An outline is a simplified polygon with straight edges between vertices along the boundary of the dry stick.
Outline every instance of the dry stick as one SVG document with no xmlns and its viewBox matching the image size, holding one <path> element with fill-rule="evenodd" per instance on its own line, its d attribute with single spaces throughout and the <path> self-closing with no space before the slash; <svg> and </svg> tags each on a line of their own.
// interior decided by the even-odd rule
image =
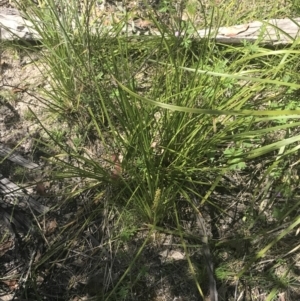
<svg viewBox="0 0 300 301">
<path fill-rule="evenodd" d="M 200 231 L 201 239 L 201 240 L 203 244 L 203 253 L 205 260 L 206 265 L 209 278 L 210 301 L 218 301 L 218 294 L 216 286 L 216 282 L 214 276 L 214 267 L 212 258 L 210 250 L 208 243 L 208 237 L 204 219 L 203 218 L 200 212 L 198 212 L 197 217 L 197 224 Z"/>
<path fill-rule="evenodd" d="M 114 168 L 112 172 L 112 175 L 111 175 L 113 179 L 117 179 L 121 176 L 122 170 L 121 163 L 119 157 L 119 153 L 118 155 L 117 153 L 112 155 L 112 163 L 115 165 L 113 166 Z"/>
<path fill-rule="evenodd" d="M 26 159 L 22 156 L 18 154 L 15 150 L 8 147 L 7 147 L 1 143 L 0 144 L 0 157 L 4 157 L 4 159 L 7 159 L 25 168 L 33 170 L 34 169 L 39 169 L 40 167 L 39 165 L 33 162 Z"/>
<path fill-rule="evenodd" d="M 31 252 L 30 259 L 27 269 L 26 274 L 25 273 L 25 268 L 22 274 L 19 279 L 19 282 L 18 289 L 14 291 L 12 301 L 15 300 L 16 295 L 19 290 L 20 290 L 21 286 L 23 287 L 21 288 L 25 288 L 25 285 L 27 281 L 32 268 L 32 265 L 37 252 L 38 251 L 34 250 Z M 26 275 L 23 277 L 24 273 Z M 1 298 L 0 301 L 2 300 Z"/>
</svg>

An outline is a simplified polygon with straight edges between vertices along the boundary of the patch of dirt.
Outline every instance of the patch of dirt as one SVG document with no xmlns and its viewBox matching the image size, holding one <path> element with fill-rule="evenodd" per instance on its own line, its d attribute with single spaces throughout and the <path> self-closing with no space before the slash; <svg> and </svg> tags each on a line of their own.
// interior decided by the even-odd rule
<svg viewBox="0 0 300 301">
<path fill-rule="evenodd" d="M 11 49 L 2 50 L 1 56 L 0 69 L 1 74 L 0 109 L 0 143 L 13 148 L 17 146 L 19 151 L 28 156 L 32 148 L 31 139 L 35 134 L 37 129 L 37 125 L 31 121 L 33 120 L 31 110 L 38 116 L 41 114 L 42 110 L 38 101 L 35 97 L 36 91 L 44 82 L 38 67 L 31 62 L 37 59 L 38 54 L 27 55 Z"/>
</svg>

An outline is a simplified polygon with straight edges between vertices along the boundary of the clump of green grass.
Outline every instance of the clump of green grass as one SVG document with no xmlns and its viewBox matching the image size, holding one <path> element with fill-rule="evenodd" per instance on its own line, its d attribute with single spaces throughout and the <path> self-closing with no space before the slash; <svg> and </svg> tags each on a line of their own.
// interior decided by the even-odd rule
<svg viewBox="0 0 300 301">
<path fill-rule="evenodd" d="M 238 48 L 219 46 L 210 40 L 194 41 L 187 36 L 181 39 L 172 34 L 177 30 L 176 24 L 171 28 L 155 19 L 155 14 L 149 14 L 162 36 L 129 36 L 121 33 L 121 28 L 127 24 L 129 15 L 124 14 L 124 19 L 107 31 L 103 29 L 101 22 L 96 26 L 95 20 L 91 20 L 97 1 L 87 2 L 82 14 L 78 14 L 77 3 L 73 1 L 68 5 L 63 2 L 58 7 L 53 1 L 49 0 L 44 3 L 43 9 L 32 7 L 27 11 L 27 15 L 41 36 L 44 49 L 44 61 L 50 81 L 51 89 L 46 91 L 48 110 L 71 128 L 79 130 L 73 145 L 67 145 L 58 132 L 41 125 L 59 149 L 59 154 L 51 158 L 58 172 L 53 176 L 60 179 L 69 178 L 82 179 L 81 185 L 69 189 L 69 196 L 73 198 L 92 191 L 92 202 L 99 204 L 85 224 L 76 228 L 77 233 L 72 239 L 87 228 L 90 221 L 106 210 L 117 212 L 119 222 L 115 228 L 123 227 L 119 240 L 126 241 L 137 233 L 142 225 L 146 224 L 150 233 L 133 256 L 118 284 L 102 298 L 109 299 L 122 283 L 147 244 L 152 233 L 157 230 L 175 233 L 182 238 L 182 246 L 187 250 L 182 220 L 188 216 L 192 221 L 194 215 L 206 205 L 218 215 L 226 213 L 228 205 L 213 199 L 212 193 L 225 188 L 225 177 L 243 174 L 252 160 L 268 159 L 268 166 L 261 172 L 258 190 L 265 184 L 264 180 L 280 169 L 281 163 L 285 160 L 295 161 L 293 155 L 297 152 L 299 137 L 293 129 L 299 125 L 298 118 L 299 110 L 288 108 L 291 98 L 285 98 L 286 93 L 291 93 L 300 87 L 295 78 L 298 50 L 272 50 L 263 48 L 258 45 L 243 45 Z M 241 277 L 251 269 L 255 261 L 265 256 L 270 249 L 298 225 L 300 219 L 286 211 L 281 217 L 277 216 L 277 223 L 288 217 L 290 223 L 283 234 L 278 235 L 265 243 L 257 238 L 264 233 L 262 228 L 258 234 L 250 231 L 263 214 L 263 210 L 255 215 L 255 190 L 246 215 L 251 238 L 259 244 L 253 246 L 253 253 L 234 276 Z M 285 131 L 285 136 L 278 141 L 274 139 L 264 144 L 265 137 L 280 130 Z M 233 274 L 227 266 L 217 270 L 221 281 Z M 122 221 L 133 221 L 140 223 L 138 227 L 122 226 Z M 203 295 L 197 275 L 193 275 L 200 295 Z M 286 103 L 283 108 L 273 108 L 276 101 Z M 88 149 L 87 145 L 97 145 L 98 152 Z M 268 205 L 272 206 L 277 199 L 273 198 Z M 128 214 L 133 215 L 134 219 L 128 218 Z M 215 18 L 213 14 L 205 18 Z M 284 119 L 278 127 L 278 121 Z"/>
</svg>

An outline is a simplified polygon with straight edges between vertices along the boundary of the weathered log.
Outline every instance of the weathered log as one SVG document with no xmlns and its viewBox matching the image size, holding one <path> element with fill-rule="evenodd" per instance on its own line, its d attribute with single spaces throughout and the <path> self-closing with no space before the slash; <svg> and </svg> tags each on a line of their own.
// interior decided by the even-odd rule
<svg viewBox="0 0 300 301">
<path fill-rule="evenodd" d="M 3 157 L 25 168 L 30 169 L 38 169 L 40 168 L 39 165 L 32 162 L 26 159 L 22 156 L 18 154 L 13 150 L 12 149 L 7 147 L 0 143 L 0 157 Z"/>
<path fill-rule="evenodd" d="M 15 206 L 18 208 L 26 210 L 29 206 L 33 209 L 39 213 L 44 213 L 49 212 L 50 208 L 41 204 L 38 200 L 42 200 L 41 196 L 28 194 L 25 190 L 23 190 L 17 185 L 6 178 L 0 173 L 0 196 L 3 195 L 0 199 L 0 208 L 5 208 L 5 206 Z"/>
<path fill-rule="evenodd" d="M 256 21 L 246 24 L 239 25 L 230 27 L 220 27 L 215 35 L 215 39 L 218 43 L 231 44 L 240 44 L 245 42 L 252 43 L 259 42 L 259 44 L 270 45 L 283 45 L 292 44 L 300 35 L 300 18 L 296 18 L 292 19 L 274 19 L 262 21 Z M 198 31 L 198 36 L 202 38 L 207 36 L 208 29 Z"/>
<path fill-rule="evenodd" d="M 258 41 L 260 44 L 269 45 L 283 45 L 292 44 L 295 39 L 299 38 L 300 18 L 289 19 L 273 19 L 262 21 L 255 21 L 247 24 L 243 24 L 229 27 L 221 27 L 215 30 L 211 29 L 205 29 L 196 31 L 192 36 L 193 38 L 198 39 L 204 38 L 215 39 L 215 42 L 227 44 L 241 44 L 245 42 L 253 43 Z M 5 40 L 15 40 L 19 39 L 28 40 L 39 40 L 40 38 L 39 34 L 34 30 L 31 22 L 22 18 L 17 10 L 13 9 L 2 9 L 0 11 L 0 39 Z M 126 24 L 122 31 L 127 33 L 128 35 L 132 35 L 136 30 L 133 24 Z M 110 32 L 112 28 L 111 26 L 105 26 L 100 22 L 92 26 L 97 26 L 102 31 Z M 156 35 L 161 35 L 157 30 L 151 30 L 149 34 Z M 175 32 L 174 35 L 179 36 L 183 36 L 186 34 L 184 33 Z"/>
<path fill-rule="evenodd" d="M 39 40 L 40 36 L 37 33 L 33 28 L 33 26 L 31 22 L 21 17 L 19 12 L 15 9 L 1 8 L 0 13 L 0 40 L 19 40 L 17 39 L 24 40 Z"/>
<path fill-rule="evenodd" d="M 26 190 L 21 188 L 17 185 L 6 178 L 0 173 L 0 209 L 10 205 L 21 209 L 25 209 L 29 206 L 36 211 L 40 213 L 45 213 L 50 210 L 48 207 L 43 205 L 37 200 L 42 198 L 37 195 L 33 195 L 29 194 Z M 0 145 L 0 165 L 1 163 L 2 157 L 15 163 L 25 168 L 38 172 L 41 167 L 37 164 L 26 159 L 17 153 L 13 150 L 1 144 Z"/>
</svg>

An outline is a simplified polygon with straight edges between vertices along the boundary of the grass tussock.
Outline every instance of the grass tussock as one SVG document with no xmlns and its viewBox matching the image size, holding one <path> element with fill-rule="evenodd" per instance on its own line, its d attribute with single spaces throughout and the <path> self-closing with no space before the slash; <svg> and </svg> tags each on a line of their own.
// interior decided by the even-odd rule
<svg viewBox="0 0 300 301">
<path fill-rule="evenodd" d="M 107 16 L 99 15 L 98 1 L 89 1 L 79 8 L 77 1 L 57 2 L 46 0 L 37 6 L 20 1 L 19 6 L 42 38 L 42 55 L 43 73 L 49 85 L 42 92 L 48 118 L 56 121 L 55 126 L 40 122 L 43 132 L 39 141 L 52 155 L 47 160 L 53 167 L 52 181 L 64 183 L 62 211 L 74 213 L 33 268 L 31 288 L 37 289 L 35 276 L 45 267 L 56 272 L 58 261 L 67 266 L 73 250 L 82 250 L 87 256 L 104 260 L 91 261 L 89 267 L 80 271 L 88 277 L 85 293 L 96 296 L 97 300 L 155 300 L 157 284 L 152 265 L 146 264 L 147 252 L 159 251 L 166 238 L 175 237 L 173 242 L 184 254 L 184 266 L 176 267 L 175 273 L 184 277 L 174 282 L 189 283 L 190 295 L 204 297 L 209 291 L 201 250 L 203 245 L 202 234 L 196 230 L 196 218 L 200 213 L 207 223 L 209 247 L 214 255 L 215 269 L 214 274 L 218 288 L 227 287 L 225 300 L 234 300 L 233 291 L 246 294 L 246 288 L 263 290 L 268 301 L 282 291 L 294 291 L 299 280 L 293 264 L 298 251 L 295 236 L 300 221 L 298 213 L 299 199 L 297 174 L 299 141 L 298 48 L 297 41 L 288 49 L 267 49 L 257 43 L 235 47 L 217 44 L 213 41 L 192 39 L 189 34 L 179 39 L 174 33 L 185 26 L 188 33 L 197 28 L 231 25 L 251 20 L 285 16 L 294 9 L 291 4 L 284 7 L 280 1 L 269 10 L 265 1 L 257 1 L 255 8 L 248 11 L 246 2 L 222 1 L 218 7 L 207 1 L 185 1 L 180 8 L 164 0 L 155 8 L 145 5 L 143 20 L 148 20 L 162 35 L 128 35 L 123 30 L 137 13 L 132 9 L 107 22 Z M 174 271 L 175 263 L 164 265 L 164 280 Z M 148 282 L 153 294 L 141 299 L 140 292 L 146 288 Z M 66 295 L 76 288 L 69 283 L 70 290 L 64 290 Z"/>
</svg>

